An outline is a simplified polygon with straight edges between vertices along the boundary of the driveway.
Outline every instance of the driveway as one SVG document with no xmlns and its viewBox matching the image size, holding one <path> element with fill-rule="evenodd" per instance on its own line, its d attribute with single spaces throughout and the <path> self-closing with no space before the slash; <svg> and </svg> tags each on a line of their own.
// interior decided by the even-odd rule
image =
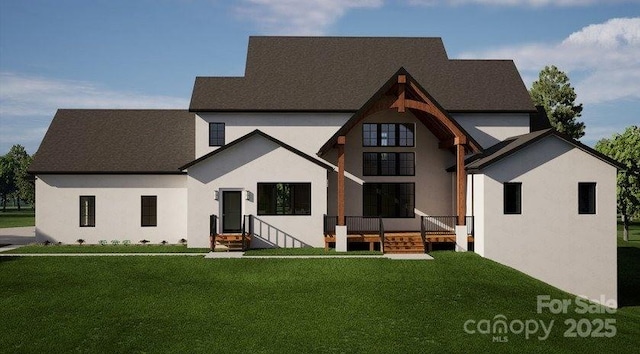
<svg viewBox="0 0 640 354">
<path fill-rule="evenodd" d="M 2 228 L 0 228 L 0 245 L 24 245 L 36 242 L 35 235 L 35 229 L 34 225 L 29 227 Z"/>
</svg>

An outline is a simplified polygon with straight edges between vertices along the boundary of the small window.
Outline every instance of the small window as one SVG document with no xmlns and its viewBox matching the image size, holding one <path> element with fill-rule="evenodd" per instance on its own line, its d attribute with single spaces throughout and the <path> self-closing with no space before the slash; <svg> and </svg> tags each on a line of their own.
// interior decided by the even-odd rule
<svg viewBox="0 0 640 354">
<path fill-rule="evenodd" d="M 157 196 L 141 196 L 141 226 L 146 227 L 153 227 L 157 226 Z"/>
<path fill-rule="evenodd" d="M 378 133 L 377 124 L 363 124 L 363 146 L 377 146 L 378 144 Z"/>
<path fill-rule="evenodd" d="M 363 126 L 363 146 L 397 146 L 410 147 L 414 146 L 414 131 L 415 127 L 413 123 L 383 123 L 379 124 L 371 123 L 365 123 Z"/>
<path fill-rule="evenodd" d="M 95 227 L 95 196 L 80 196 L 80 227 Z"/>
<path fill-rule="evenodd" d="M 521 214 L 521 183 L 504 183 L 504 214 Z"/>
<path fill-rule="evenodd" d="M 578 183 L 578 204 L 579 214 L 596 214 L 596 183 Z"/>
<path fill-rule="evenodd" d="M 415 215 L 415 183 L 364 183 L 363 188 L 363 212 L 364 216 L 370 216 L 388 218 L 413 218 Z"/>
<path fill-rule="evenodd" d="M 225 123 L 209 123 L 209 146 L 221 146 L 225 145 Z"/>
<path fill-rule="evenodd" d="M 258 215 L 311 215 L 311 183 L 258 183 Z"/>
<path fill-rule="evenodd" d="M 363 176 L 411 176 L 415 175 L 415 157 L 413 152 L 407 153 L 383 152 L 379 153 L 365 152 L 363 155 Z"/>
</svg>

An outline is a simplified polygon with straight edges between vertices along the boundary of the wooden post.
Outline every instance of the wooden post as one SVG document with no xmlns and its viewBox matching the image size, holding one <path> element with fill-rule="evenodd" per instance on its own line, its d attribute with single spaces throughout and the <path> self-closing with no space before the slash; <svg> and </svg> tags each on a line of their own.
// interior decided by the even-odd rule
<svg viewBox="0 0 640 354">
<path fill-rule="evenodd" d="M 465 148 L 463 144 L 459 140 L 456 145 L 457 153 L 456 173 L 456 177 L 457 185 L 456 183 L 457 205 L 457 225 L 465 225 L 466 217 L 466 172 L 464 164 Z"/>
<path fill-rule="evenodd" d="M 398 75 L 398 112 L 400 113 L 404 113 L 405 111 L 405 92 L 406 76 L 404 75 Z"/>
<path fill-rule="evenodd" d="M 344 152 L 346 140 L 346 136 L 339 136 L 337 141 L 338 147 L 338 194 L 337 203 L 338 219 L 337 221 L 338 225 L 343 226 L 345 225 L 345 178 L 344 174 L 345 166 L 345 161 Z"/>
</svg>

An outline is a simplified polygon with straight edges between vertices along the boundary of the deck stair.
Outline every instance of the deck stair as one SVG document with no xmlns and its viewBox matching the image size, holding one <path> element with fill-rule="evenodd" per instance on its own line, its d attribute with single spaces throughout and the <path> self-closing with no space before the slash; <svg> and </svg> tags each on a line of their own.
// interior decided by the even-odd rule
<svg viewBox="0 0 640 354">
<path fill-rule="evenodd" d="M 423 244 L 422 238 L 419 233 L 411 234 L 391 234 L 387 233 L 384 238 L 384 253 L 405 254 L 410 254 L 425 253 L 424 242 Z"/>
<path fill-rule="evenodd" d="M 243 241 L 243 234 L 220 234 L 215 236 L 215 246 L 217 249 L 220 245 L 222 250 L 226 248 L 226 251 L 243 251 L 249 248 L 251 240 L 250 235 L 244 236 L 244 244 Z"/>
</svg>

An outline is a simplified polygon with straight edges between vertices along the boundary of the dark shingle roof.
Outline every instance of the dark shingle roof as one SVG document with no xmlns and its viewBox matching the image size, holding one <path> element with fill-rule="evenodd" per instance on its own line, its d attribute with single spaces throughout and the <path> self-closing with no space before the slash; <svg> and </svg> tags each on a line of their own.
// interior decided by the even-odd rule
<svg viewBox="0 0 640 354">
<path fill-rule="evenodd" d="M 97 110 L 79 109 L 75 110 L 61 109 L 56 114 L 41 144 L 29 169 L 32 173 L 181 173 L 179 167 L 192 160 L 195 154 L 195 123 L 194 114 L 184 110 Z"/>
<path fill-rule="evenodd" d="M 324 168 L 330 170 L 334 170 L 331 166 L 277 139 L 265 133 L 258 129 L 253 131 L 229 143 L 184 165 L 180 167 L 181 170 L 185 170 L 192 166 L 197 164 L 228 149 L 245 141 L 254 136 L 259 136 L 271 141 L 287 150 Z"/>
<path fill-rule="evenodd" d="M 530 112 L 535 110 L 525 86 L 512 60 L 449 60 L 441 38 L 335 37 L 250 37 L 245 77 L 196 77 L 190 108 L 195 111 L 356 111 L 401 67 L 412 73 L 415 78 L 449 112 L 479 111 L 515 111 Z"/>
</svg>

